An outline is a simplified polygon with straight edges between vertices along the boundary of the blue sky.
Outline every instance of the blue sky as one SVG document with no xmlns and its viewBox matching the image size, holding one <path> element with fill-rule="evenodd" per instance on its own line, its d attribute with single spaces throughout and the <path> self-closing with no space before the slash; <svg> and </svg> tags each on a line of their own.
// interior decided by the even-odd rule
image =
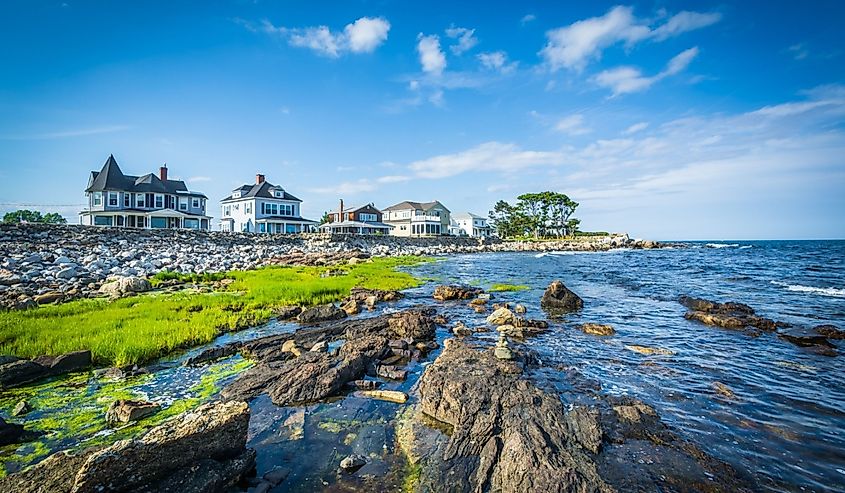
<svg viewBox="0 0 845 493">
<path fill-rule="evenodd" d="M 60 211 L 75 223 L 89 171 L 99 168 L 111 152 L 127 174 L 144 174 L 167 162 L 171 173 L 212 198 L 211 214 L 220 216 L 216 201 L 259 172 L 304 200 L 303 213 L 315 219 L 343 198 L 347 204 L 372 201 L 383 208 L 401 200 L 441 200 L 450 210 L 485 214 L 496 200 L 547 189 L 566 193 L 579 203 L 583 229 L 626 231 L 633 236 L 660 239 L 783 238 L 845 238 L 845 5 L 841 2 L 747 2 L 727 3 L 671 2 L 604 3 L 594 2 L 312 2 L 222 1 L 201 9 L 190 2 L 106 2 L 5 0 L 0 9 L 0 211 L 25 207 Z"/>
</svg>

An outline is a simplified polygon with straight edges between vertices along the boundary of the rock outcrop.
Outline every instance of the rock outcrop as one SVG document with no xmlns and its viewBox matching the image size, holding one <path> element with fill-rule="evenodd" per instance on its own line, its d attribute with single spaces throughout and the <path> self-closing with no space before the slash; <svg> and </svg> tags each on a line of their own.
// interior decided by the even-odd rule
<svg viewBox="0 0 845 493">
<path fill-rule="evenodd" d="M 433 340 L 435 332 L 431 309 L 414 309 L 372 318 L 338 322 L 313 329 L 304 329 L 292 334 L 266 337 L 244 344 L 242 353 L 258 362 L 222 391 L 222 395 L 227 399 L 248 400 L 262 393 L 267 393 L 276 405 L 284 406 L 304 404 L 321 400 L 339 394 L 351 383 L 366 376 L 403 380 L 406 372 L 395 365 L 423 356 L 423 352 Z M 328 343 L 345 340 L 337 353 L 306 351 L 292 351 L 291 348 L 311 348 L 322 342 Z"/>
<path fill-rule="evenodd" d="M 254 468 L 254 451 L 245 449 L 249 419 L 249 408 L 243 401 L 205 405 L 159 425 L 137 439 L 123 440 L 98 450 L 87 450 L 74 454 L 60 452 L 29 468 L 0 480 L 0 490 L 22 493 L 51 491 L 56 493 L 153 492 L 175 491 L 196 493 L 225 491 Z"/>
<path fill-rule="evenodd" d="M 484 289 L 469 286 L 459 285 L 440 285 L 435 287 L 433 294 L 433 299 L 440 301 L 471 299 L 474 298 L 480 294 L 484 293 Z"/>
<path fill-rule="evenodd" d="M 0 362 L 0 389 L 15 387 L 53 376 L 84 370 L 92 365 L 92 356 L 89 350 L 68 353 L 57 356 L 43 356 L 32 360 L 20 359 L 13 357 L 4 357 L 6 362 Z"/>
<path fill-rule="evenodd" d="M 684 315 L 686 319 L 700 322 L 709 325 L 729 329 L 742 330 L 754 337 L 762 332 L 771 332 L 777 330 L 777 325 L 775 321 L 756 315 L 754 310 L 749 306 L 741 303 L 733 302 L 719 303 L 697 298 L 682 296 L 678 301 L 690 310 Z"/>
<path fill-rule="evenodd" d="M 577 311 L 583 308 L 583 300 L 568 288 L 561 282 L 561 281 L 557 280 L 551 283 L 545 291 L 541 299 L 541 307 L 552 315 L 559 315 L 571 312 Z"/>
<path fill-rule="evenodd" d="M 304 324 L 313 324 L 328 321 L 338 320 L 347 317 L 347 312 L 339 308 L 333 304 L 326 304 L 308 308 L 301 312 L 297 317 L 297 321 Z"/>
<path fill-rule="evenodd" d="M 410 445 L 421 471 L 421 490 L 467 492 L 494 491 L 523 492 L 546 491 L 606 492 L 617 491 L 651 491 L 658 476 L 668 491 L 687 492 L 709 491 L 718 492 L 747 491 L 745 482 L 727 465 L 714 460 L 677 436 L 665 426 L 652 408 L 637 400 L 596 395 L 598 404 L 591 406 L 576 405 L 567 409 L 558 395 L 541 390 L 524 376 L 526 358 L 503 360 L 495 358 L 490 349 L 477 349 L 452 338 L 435 362 L 427 367 L 420 381 L 419 411 L 448 427 L 449 432 L 432 439 L 430 430 L 426 439 Z M 660 461 L 638 460 L 660 456 Z"/>
</svg>

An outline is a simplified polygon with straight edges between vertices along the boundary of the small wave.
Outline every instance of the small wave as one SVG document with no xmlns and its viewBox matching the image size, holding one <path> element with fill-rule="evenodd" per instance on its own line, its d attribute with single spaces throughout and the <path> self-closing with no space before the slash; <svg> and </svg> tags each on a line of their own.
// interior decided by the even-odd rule
<svg viewBox="0 0 845 493">
<path fill-rule="evenodd" d="M 754 246 L 750 245 L 742 245 L 744 246 L 740 246 L 739 249 L 750 249 Z"/>
<path fill-rule="evenodd" d="M 535 255 L 533 256 L 536 258 L 542 258 L 548 255 L 548 253 L 544 252 L 542 252 Z"/>
<path fill-rule="evenodd" d="M 731 244 L 719 243 L 707 243 L 705 246 L 709 248 L 736 248 L 740 246 L 740 245 L 735 243 Z"/>
<path fill-rule="evenodd" d="M 845 298 L 845 289 L 830 287 L 823 288 L 819 287 L 807 286 L 796 284 L 789 284 L 777 281 L 771 281 L 772 284 L 784 287 L 789 291 L 809 293 L 827 296 Z"/>
</svg>

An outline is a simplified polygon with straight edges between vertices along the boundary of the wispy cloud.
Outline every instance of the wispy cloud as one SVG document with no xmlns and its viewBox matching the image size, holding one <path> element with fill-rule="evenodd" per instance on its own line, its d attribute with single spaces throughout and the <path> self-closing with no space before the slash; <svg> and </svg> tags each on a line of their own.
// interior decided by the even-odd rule
<svg viewBox="0 0 845 493">
<path fill-rule="evenodd" d="M 520 24 L 524 26 L 525 25 L 535 20 L 536 20 L 536 15 L 532 14 L 525 14 L 520 20 Z"/>
<path fill-rule="evenodd" d="M 391 27 L 390 23 L 382 17 L 362 17 L 346 25 L 342 31 L 334 32 L 326 25 L 300 28 L 290 28 L 282 26 L 276 26 L 266 19 L 257 24 L 241 19 L 234 20 L 252 32 L 261 32 L 285 38 L 291 46 L 300 47 L 310 49 L 318 54 L 332 58 L 337 58 L 346 53 L 371 53 L 387 40 L 389 31 Z"/>
<path fill-rule="evenodd" d="M 629 93 L 644 91 L 660 80 L 678 73 L 686 69 L 699 52 L 697 46 L 679 53 L 668 62 L 664 70 L 653 76 L 644 76 L 639 68 L 626 66 L 605 70 L 597 74 L 593 79 L 597 85 L 610 89 L 613 97 Z"/>
<path fill-rule="evenodd" d="M 452 26 L 445 31 L 446 35 L 450 38 L 458 40 L 457 42 L 449 47 L 454 55 L 460 55 L 470 50 L 478 44 L 478 38 L 474 37 L 475 29 L 472 29 Z"/>
<path fill-rule="evenodd" d="M 493 52 L 486 52 L 478 54 L 477 57 L 484 68 L 497 71 L 503 74 L 508 74 L 514 72 L 518 66 L 518 62 L 509 62 L 507 53 L 503 51 L 497 51 Z"/>
<path fill-rule="evenodd" d="M 721 14 L 715 13 L 680 12 L 654 28 L 650 27 L 651 20 L 635 17 L 632 7 L 616 6 L 602 16 L 585 19 L 566 26 L 551 30 L 546 33 L 547 43 L 540 53 L 547 67 L 553 72 L 563 68 L 578 71 L 582 71 L 589 62 L 600 59 L 604 49 L 621 42 L 629 48 L 644 40 L 662 41 L 689 31 L 702 28 L 718 22 L 721 18 Z"/>
<path fill-rule="evenodd" d="M 554 127 L 556 131 L 572 136 L 583 135 L 591 132 L 590 128 L 585 127 L 583 115 L 578 114 L 574 114 L 561 119 L 556 123 Z"/>
<path fill-rule="evenodd" d="M 645 122 L 639 122 L 634 124 L 633 124 L 626 129 L 622 132 L 625 135 L 629 135 L 637 133 L 642 131 L 649 127 L 649 123 Z"/>
<path fill-rule="evenodd" d="M 0 135 L 0 140 L 47 140 L 80 137 L 124 131 L 132 127 L 125 125 L 110 125 L 108 126 L 73 129 L 53 132 L 29 134 L 9 135 Z"/>
</svg>

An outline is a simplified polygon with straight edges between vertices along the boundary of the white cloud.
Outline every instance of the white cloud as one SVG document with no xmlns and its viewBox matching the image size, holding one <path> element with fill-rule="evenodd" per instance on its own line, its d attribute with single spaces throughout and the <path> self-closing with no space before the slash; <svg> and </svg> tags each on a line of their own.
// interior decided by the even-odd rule
<svg viewBox="0 0 845 493">
<path fill-rule="evenodd" d="M 444 54 L 440 47 L 439 37 L 436 35 L 424 35 L 420 32 L 418 39 L 417 51 L 418 51 L 423 71 L 437 76 L 441 75 L 446 67 L 446 59 Z"/>
<path fill-rule="evenodd" d="M 584 117 L 579 114 L 574 114 L 561 119 L 555 124 L 555 130 L 562 133 L 572 136 L 582 135 L 591 132 L 591 129 L 584 127 Z"/>
<path fill-rule="evenodd" d="M 535 20 L 536 20 L 536 15 L 532 14 L 526 14 L 521 18 L 520 23 L 521 25 L 525 25 Z"/>
<path fill-rule="evenodd" d="M 625 130 L 624 129 L 623 134 L 628 135 L 634 134 L 643 131 L 650 125 L 646 122 L 640 122 L 634 124 L 630 126 Z"/>
<path fill-rule="evenodd" d="M 787 48 L 787 51 L 792 55 L 795 60 L 801 60 L 807 58 L 809 55 L 809 51 L 807 48 L 805 43 L 798 43 Z"/>
<path fill-rule="evenodd" d="M 0 140 L 47 140 L 67 138 L 80 137 L 118 132 L 130 129 L 132 127 L 125 125 L 110 125 L 108 126 L 73 129 L 51 132 L 36 134 L 0 135 Z"/>
<path fill-rule="evenodd" d="M 450 46 L 450 50 L 456 55 L 460 55 L 476 46 L 479 40 L 474 35 L 476 29 L 471 29 L 452 26 L 445 31 L 448 38 L 457 39 L 457 43 Z"/>
<path fill-rule="evenodd" d="M 491 172 L 514 172 L 527 168 L 539 165 L 559 163 L 564 157 L 558 152 L 529 151 L 520 149 L 516 144 L 491 141 L 459 153 L 438 155 L 427 159 L 416 161 L 407 166 L 420 178 L 443 178 L 457 175 L 468 171 Z"/>
<path fill-rule="evenodd" d="M 630 47 L 639 42 L 647 40 L 662 41 L 689 31 L 713 24 L 721 19 L 721 13 L 701 13 L 684 11 L 671 17 L 663 24 L 653 29 L 649 26 L 650 20 L 637 18 L 633 13 L 633 7 L 616 6 L 602 16 L 585 19 L 564 27 L 553 29 L 546 33 L 547 43 L 540 54 L 548 68 L 553 72 L 562 68 L 580 71 L 591 61 L 600 59 L 604 49 L 621 42 Z"/>
<path fill-rule="evenodd" d="M 600 72 L 593 79 L 597 85 L 610 89 L 613 97 L 625 94 L 643 91 L 647 89 L 657 82 L 669 76 L 674 75 L 684 70 L 698 54 L 699 50 L 696 46 L 678 54 L 669 61 L 663 71 L 651 77 L 643 75 L 640 69 L 628 66 L 618 67 Z"/>
<path fill-rule="evenodd" d="M 652 31 L 652 36 L 655 40 L 660 41 L 679 35 L 683 33 L 712 25 L 720 21 L 722 17 L 720 13 L 702 13 L 687 11 L 682 11 L 672 17 L 665 23 Z"/>
<path fill-rule="evenodd" d="M 505 74 L 513 72 L 518 67 L 518 62 L 508 62 L 508 57 L 505 51 L 497 51 L 493 52 L 486 52 L 478 54 L 477 57 L 484 68 L 491 70 L 495 70 Z"/>
<path fill-rule="evenodd" d="M 380 17 L 376 18 L 362 17 L 351 24 L 347 25 L 344 30 L 348 43 L 350 51 L 357 53 L 371 53 L 387 39 L 390 28 L 390 23 L 385 19 Z"/>
<path fill-rule="evenodd" d="M 431 93 L 428 98 L 429 102 L 430 102 L 436 106 L 441 107 L 445 104 L 444 94 L 444 90 L 438 88 Z"/>
<path fill-rule="evenodd" d="M 321 55 L 336 58 L 347 52 L 356 53 L 370 53 L 386 41 L 391 26 L 387 20 L 381 17 L 374 18 L 368 17 L 362 17 L 351 23 L 346 25 L 342 32 L 332 32 L 330 28 L 325 25 L 301 28 L 277 27 L 265 19 L 260 26 L 239 19 L 235 20 L 247 29 L 254 32 L 263 32 L 284 37 L 291 46 L 307 48 L 316 52 Z"/>
</svg>

